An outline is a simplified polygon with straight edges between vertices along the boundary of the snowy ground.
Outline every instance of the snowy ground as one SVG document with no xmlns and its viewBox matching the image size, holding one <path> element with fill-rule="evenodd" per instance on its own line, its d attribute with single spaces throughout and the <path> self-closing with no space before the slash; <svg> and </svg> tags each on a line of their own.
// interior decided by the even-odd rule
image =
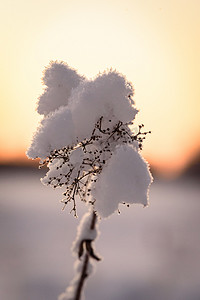
<svg viewBox="0 0 200 300">
<path fill-rule="evenodd" d="M 85 294 L 87 300 L 200 300 L 200 196 L 200 185 L 187 179 L 174 182 L 156 181 L 151 188 L 150 199 L 150 206 L 144 209 L 136 205 L 129 208 L 122 207 L 120 215 L 116 214 L 101 222 L 100 227 L 101 234 L 96 244 L 97 252 L 103 257 L 103 261 L 98 263 L 95 274 L 88 281 Z M 13 171 L 5 170 L 0 172 L 0 299 L 7 300 L 56 300 L 58 295 L 63 292 L 73 275 L 73 258 L 70 251 L 71 244 L 76 234 L 76 227 L 79 221 L 68 214 L 69 210 L 61 211 L 62 205 L 58 202 L 62 197 L 60 190 L 55 191 L 42 185 L 39 180 L 42 171 Z M 82 215 L 85 210 L 81 209 L 77 212 Z"/>
</svg>

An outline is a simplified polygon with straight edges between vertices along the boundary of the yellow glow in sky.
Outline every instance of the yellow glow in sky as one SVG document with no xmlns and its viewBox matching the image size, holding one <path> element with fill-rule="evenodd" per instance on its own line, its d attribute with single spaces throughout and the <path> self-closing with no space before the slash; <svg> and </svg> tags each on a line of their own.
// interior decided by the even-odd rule
<svg viewBox="0 0 200 300">
<path fill-rule="evenodd" d="M 146 129 L 153 131 L 144 146 L 144 155 L 156 165 L 162 171 L 175 171 L 183 167 L 200 147 L 199 137 L 200 129 L 199 117 L 200 109 L 200 87 L 199 83 L 200 73 L 200 1 L 196 0 L 159 0 L 125 0 L 121 1 L 113 0 L 59 0 L 55 1 L 47 0 L 24 1 L 7 0 L 0 3 L 0 34 L 1 38 L 0 73 L 0 93 L 1 103 L 0 118 L 1 122 L 0 141 L 0 157 L 2 161 L 22 157 L 30 142 L 32 134 L 37 125 L 39 117 L 35 111 L 37 97 L 42 92 L 41 79 L 43 70 L 50 60 L 63 60 L 83 74 L 90 78 L 95 76 L 98 72 L 112 67 L 125 74 L 135 87 L 135 99 L 137 107 L 141 110 L 137 119 L 137 123 L 144 123 Z"/>
</svg>

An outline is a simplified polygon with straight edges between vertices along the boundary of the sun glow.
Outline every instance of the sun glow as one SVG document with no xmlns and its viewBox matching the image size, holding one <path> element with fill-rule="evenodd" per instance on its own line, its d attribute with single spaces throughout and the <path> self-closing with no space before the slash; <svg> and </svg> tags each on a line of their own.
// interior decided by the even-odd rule
<svg viewBox="0 0 200 300">
<path fill-rule="evenodd" d="M 137 118 L 137 123 L 145 123 L 145 129 L 153 131 L 144 146 L 144 155 L 164 172 L 172 172 L 183 168 L 200 147 L 199 139 L 200 127 L 199 120 L 200 104 L 199 100 L 200 90 L 198 81 L 200 76 L 199 66 L 200 36 L 199 32 L 200 22 L 198 14 L 200 7 L 199 1 L 185 2 L 179 0 L 171 1 L 109 1 L 82 1 L 78 0 L 72 1 L 26 1 L 22 0 L 17 3 L 11 0 L 1 4 L 1 27 L 2 44 L 0 61 L 1 65 L 0 77 L 1 87 L 1 125 L 0 140 L 1 144 L 0 157 L 1 161 L 25 157 L 24 153 L 30 142 L 33 130 L 37 125 L 39 117 L 35 111 L 37 97 L 42 92 L 41 79 L 43 70 L 50 60 L 63 60 L 90 78 L 110 67 L 115 68 L 127 76 L 134 84 L 136 105 L 141 110 Z"/>
</svg>

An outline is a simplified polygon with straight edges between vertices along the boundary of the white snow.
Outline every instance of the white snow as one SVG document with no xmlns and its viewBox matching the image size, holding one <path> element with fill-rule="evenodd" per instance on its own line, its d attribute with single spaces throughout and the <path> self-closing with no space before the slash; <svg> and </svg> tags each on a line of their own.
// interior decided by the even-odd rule
<svg viewBox="0 0 200 300">
<path fill-rule="evenodd" d="M 46 115 L 56 110 L 61 106 L 67 106 L 72 90 L 78 86 L 80 82 L 85 79 L 82 76 L 78 75 L 76 71 L 68 66 L 65 62 L 60 62 L 54 61 L 56 62 L 51 62 L 49 66 L 45 70 L 44 75 L 42 79 L 43 83 L 46 87 L 43 93 L 39 98 L 37 110 L 39 114 Z"/>
<path fill-rule="evenodd" d="M 99 233 L 98 231 L 98 227 L 97 222 L 92 230 L 91 228 L 91 224 L 93 216 L 93 215 L 92 211 L 89 211 L 83 216 L 78 227 L 76 239 L 75 240 L 72 247 L 72 251 L 77 255 L 79 249 L 80 243 L 84 240 L 95 240 L 97 237 Z"/>
<path fill-rule="evenodd" d="M 82 218 L 78 227 L 76 240 L 74 241 L 72 249 L 73 253 L 77 256 L 81 242 L 85 240 L 89 240 L 93 241 L 97 237 L 98 233 L 97 226 L 96 222 L 95 225 L 93 229 L 91 229 L 91 227 L 93 216 L 93 211 L 89 209 L 89 212 L 85 213 Z M 85 254 L 81 256 L 81 258 L 76 260 L 74 264 L 74 267 L 75 273 L 74 277 L 67 288 L 66 288 L 65 292 L 61 294 L 58 298 L 58 300 L 74 300 L 76 291 L 80 280 L 85 261 L 85 258 L 87 254 Z M 87 268 L 86 272 L 87 276 L 91 274 L 93 270 L 93 265 L 90 259 L 89 259 L 87 263 Z"/>
<path fill-rule="evenodd" d="M 95 208 L 100 217 L 107 217 L 118 209 L 119 203 L 140 203 L 146 206 L 148 202 L 148 189 L 152 180 L 148 165 L 142 158 L 138 148 L 138 142 L 130 139 L 131 131 L 128 124 L 132 124 L 138 111 L 132 98 L 134 91 L 133 87 L 126 77 L 114 70 L 109 70 L 97 76 L 94 80 L 88 80 L 78 75 L 76 71 L 63 62 L 51 62 L 50 66 L 45 70 L 43 82 L 46 86 L 44 93 L 39 99 L 38 112 L 45 115 L 33 137 L 32 143 L 27 152 L 28 157 L 33 159 L 38 157 L 44 160 L 56 150 L 67 148 L 71 151 L 65 159 L 54 156 L 48 164 L 49 171 L 42 181 L 45 184 L 54 187 L 67 186 L 75 184 L 79 174 L 83 185 L 87 185 L 92 192 L 92 196 L 86 191 L 84 201 L 91 203 L 95 200 Z M 100 139 L 93 139 L 92 133 L 101 119 L 101 128 L 98 132 Z M 88 185 L 85 173 L 99 169 L 97 173 L 92 174 Z M 118 124 L 123 124 L 124 130 L 113 136 L 112 132 L 116 132 Z M 80 144 L 86 139 L 92 139 L 86 150 Z M 108 130 L 110 135 L 108 140 L 108 135 L 100 130 Z M 68 201 L 77 201 L 69 195 Z M 123 141 L 124 134 L 128 141 Z M 132 146 L 127 144 L 131 142 Z"/>
<path fill-rule="evenodd" d="M 133 121 L 138 111 L 133 105 L 134 103 L 128 96 L 133 94 L 133 87 L 129 84 L 124 76 L 114 71 L 109 71 L 99 75 L 92 81 L 85 81 L 82 83 L 73 91 L 69 106 L 72 112 L 72 116 L 75 127 L 76 136 L 81 140 L 91 135 L 94 125 L 103 115 L 104 119 L 104 127 L 107 128 L 109 120 L 113 121 L 110 125 L 116 124 L 119 120 L 125 123 Z"/>
<path fill-rule="evenodd" d="M 121 206 L 121 215 L 115 214 L 100 223 L 101 237 L 95 243 L 97 251 L 105 258 L 97 265 L 95 276 L 88 277 L 85 293 L 86 299 L 100 300 L 105 299 L 113 300 L 132 299 L 170 300 L 174 299 L 189 300 L 198 300 L 200 295 L 200 237 L 199 233 L 200 223 L 200 203 L 199 199 L 200 187 L 198 180 L 188 178 L 184 180 L 166 181 L 157 179 L 150 190 L 151 205 L 146 209 L 141 209 L 140 204 L 128 208 Z M 72 278 L 74 259 L 71 255 L 70 248 L 76 234 L 76 228 L 80 220 L 69 214 L 70 207 L 62 211 L 62 205 L 54 199 L 60 199 L 60 190 L 53 190 L 41 184 L 39 180 L 41 170 L 20 171 L 13 171 L 13 169 L 2 169 L 0 173 L 1 206 L 0 229 L 1 242 L 0 247 L 0 299 L 13 300 L 56 300 L 58 294 L 62 293 Z M 79 208 L 79 218 L 87 211 L 83 202 Z"/>
<path fill-rule="evenodd" d="M 37 157 L 44 159 L 49 155 L 52 150 L 59 149 L 66 145 L 71 144 L 75 141 L 74 135 L 74 131 L 71 112 L 67 107 L 62 107 L 53 113 L 44 118 L 41 122 L 36 132 L 33 137 L 32 143 L 30 147 L 27 152 L 28 157 L 33 159 Z"/>
<path fill-rule="evenodd" d="M 84 262 L 84 258 L 83 260 L 76 260 L 74 264 L 75 273 L 74 277 L 71 281 L 69 285 L 66 289 L 65 292 L 60 295 L 59 294 L 58 300 L 73 300 L 75 299 L 75 295 L 80 278 L 83 267 Z M 92 264 L 89 259 L 87 267 L 87 276 L 91 274 L 93 270 L 93 264 Z M 83 299 L 83 295 L 81 295 L 81 299 Z"/>
<path fill-rule="evenodd" d="M 87 81 L 75 80 L 76 84 L 66 75 L 72 71 L 73 77 L 75 71 L 66 66 L 62 63 L 52 63 L 50 68 L 45 71 L 44 83 L 57 90 L 54 95 L 45 92 L 45 102 L 41 97 L 38 108 L 40 114 L 39 106 L 43 106 L 42 113 L 46 115 L 48 110 L 49 115 L 42 120 L 35 134 L 31 145 L 26 154 L 31 158 L 39 157 L 43 159 L 53 150 L 58 149 L 71 144 L 78 140 L 80 141 L 90 136 L 95 124 L 101 116 L 104 116 L 104 126 L 107 125 L 105 120 L 112 120 L 111 124 L 116 124 L 119 120 L 126 123 L 134 119 L 138 111 L 133 106 L 134 102 L 128 96 L 133 94 L 133 87 L 127 81 L 124 76 L 115 71 L 111 71 L 100 74 L 95 80 Z M 65 98 L 63 95 L 64 91 L 57 86 L 60 81 L 64 87 L 66 83 L 68 87 L 71 83 L 70 95 L 73 88 L 72 96 L 70 98 L 68 90 L 65 91 L 67 100 L 61 104 L 60 97 Z M 79 82 L 80 84 L 75 90 L 74 86 Z M 64 79 L 60 79 L 64 76 Z"/>
<path fill-rule="evenodd" d="M 118 205 L 121 203 L 129 203 L 127 204 L 138 203 L 143 204 L 145 207 L 148 203 L 148 192 L 149 186 L 152 181 L 152 178 L 147 164 L 138 152 L 134 148 L 132 145 L 122 145 L 117 148 L 115 153 L 110 159 L 108 165 L 107 164 L 100 175 L 100 177 L 92 191 L 92 195 L 95 199 L 95 208 L 100 216 L 107 217 L 118 209 Z"/>
</svg>

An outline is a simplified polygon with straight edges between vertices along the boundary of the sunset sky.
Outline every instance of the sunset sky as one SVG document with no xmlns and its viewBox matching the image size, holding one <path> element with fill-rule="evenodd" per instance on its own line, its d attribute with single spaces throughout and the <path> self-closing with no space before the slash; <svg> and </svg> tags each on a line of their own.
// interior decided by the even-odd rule
<svg viewBox="0 0 200 300">
<path fill-rule="evenodd" d="M 1 101 L 0 116 L 1 127 L 0 134 L 0 162 L 7 162 L 21 159 L 25 159 L 25 152 L 40 118 L 35 111 L 37 99 L 42 90 L 41 78 L 44 67 L 48 65 L 51 60 L 63 60 L 89 78 L 93 78 L 97 74 L 111 67 L 126 75 L 128 80 L 132 82 L 135 88 L 135 102 L 140 111 L 136 123 L 144 123 L 146 130 L 152 131 L 144 145 L 143 155 L 162 172 L 175 172 L 182 169 L 200 149 L 200 54 L 200 0 L 194 0 L 72 0 L 30 0 L 5 0 L 0 2 L 0 35 L 1 39 L 0 56 L 0 97 Z"/>
</svg>

